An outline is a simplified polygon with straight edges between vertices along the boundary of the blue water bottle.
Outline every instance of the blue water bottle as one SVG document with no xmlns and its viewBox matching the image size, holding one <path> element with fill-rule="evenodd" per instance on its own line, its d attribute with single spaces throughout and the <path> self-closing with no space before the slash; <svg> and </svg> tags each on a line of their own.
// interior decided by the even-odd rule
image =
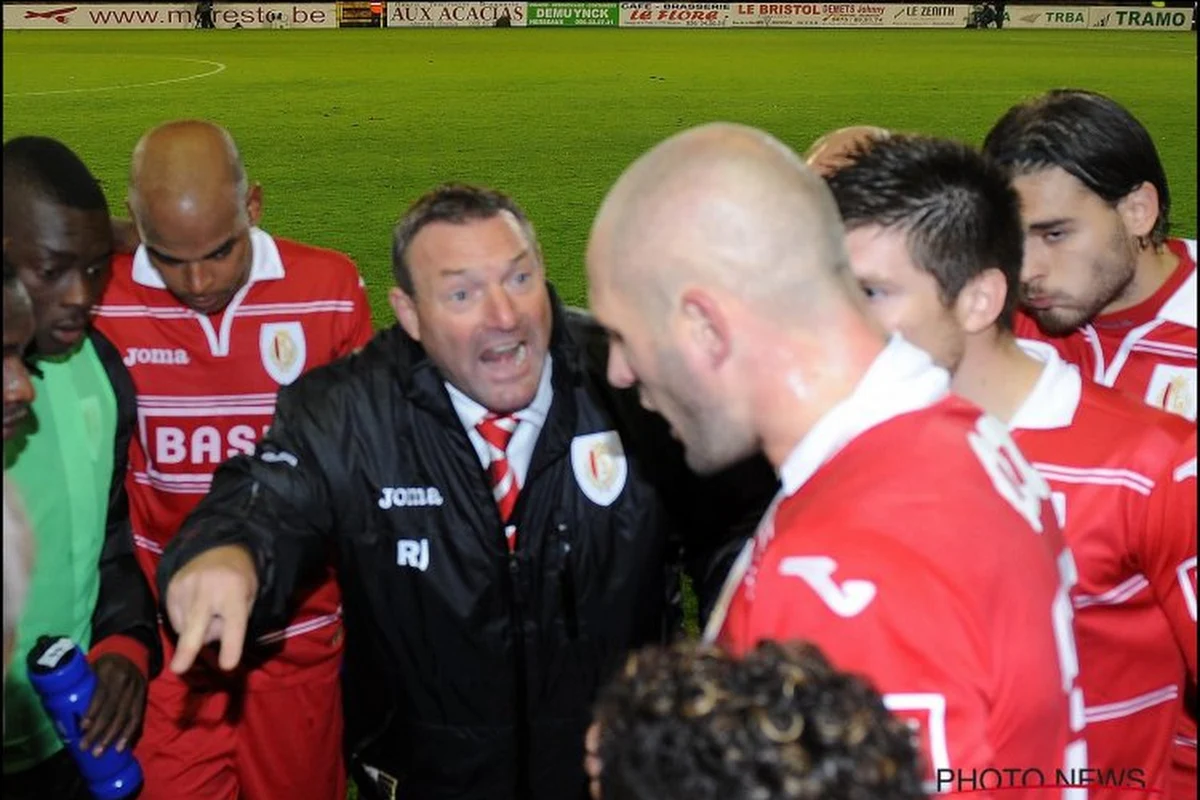
<svg viewBox="0 0 1200 800">
<path fill-rule="evenodd" d="M 93 796 L 99 800 L 121 800 L 132 797 L 139 788 L 143 778 L 140 766 L 130 750 L 118 752 L 114 746 L 107 747 L 98 758 L 89 750 L 81 750 L 79 744 L 83 736 L 80 724 L 89 707 L 97 685 L 97 680 L 86 658 L 68 637 L 42 636 L 27 656 L 28 678 L 40 697 L 45 710 L 54 723 L 62 742 L 75 761 Z"/>
</svg>

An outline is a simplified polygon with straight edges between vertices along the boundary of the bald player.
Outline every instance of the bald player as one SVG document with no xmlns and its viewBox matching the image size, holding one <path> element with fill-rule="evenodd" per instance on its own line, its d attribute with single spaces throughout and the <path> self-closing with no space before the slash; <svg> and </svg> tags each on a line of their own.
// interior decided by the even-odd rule
<svg viewBox="0 0 1200 800">
<path fill-rule="evenodd" d="M 809 148 L 804 155 L 805 162 L 809 168 L 826 178 L 838 170 L 850 164 L 852 154 L 874 141 L 891 138 L 892 133 L 888 129 L 876 126 L 856 125 L 841 128 L 830 132 L 817 139 Z"/>
<path fill-rule="evenodd" d="M 138 397 L 138 433 L 131 445 L 128 484 L 135 539 L 141 564 L 152 580 L 163 548 L 208 489 L 216 466 L 237 453 L 250 453 L 272 419 L 277 390 L 310 369 L 349 354 L 371 338 L 369 308 L 356 267 L 346 255 L 274 237 L 257 227 L 262 210 L 262 188 L 250 183 L 234 140 L 224 128 L 203 121 L 178 121 L 152 129 L 136 144 L 131 165 L 127 204 L 141 242 L 133 255 L 116 257 L 112 279 L 96 311 L 97 325 L 117 344 L 134 379 Z M 342 650 L 340 596 L 330 571 L 306 591 L 288 628 L 263 635 L 244 669 L 225 674 L 212 663 L 202 663 L 181 676 L 167 671 L 151 684 L 145 733 L 136 751 L 147 777 L 144 800 L 163 798 L 343 798 L 342 717 L 338 676 Z M 173 636 L 164 631 L 168 659 Z"/>
<path fill-rule="evenodd" d="M 840 668 L 870 676 L 893 711 L 911 720 L 920 732 L 930 790 L 968 790 L 984 768 L 1039 769 L 1052 784 L 1057 767 L 1086 765 L 1085 748 L 1068 736 L 1075 664 L 1069 599 L 1070 563 L 1051 510 L 1047 485 L 1018 452 L 1000 423 L 948 392 L 949 377 L 926 353 L 872 323 L 848 266 L 837 209 L 822 180 L 779 142 L 754 129 L 722 124 L 693 129 L 663 142 L 631 166 L 604 200 L 586 253 L 592 310 L 611 335 L 609 382 L 638 388 L 643 404 L 665 415 L 694 469 L 706 473 L 760 450 L 777 469 L 783 488 L 732 572 L 707 632 L 735 652 L 746 653 L 761 639 L 808 639 L 825 649 Z M 1052 796 L 1017 784 L 1017 796 Z"/>
</svg>

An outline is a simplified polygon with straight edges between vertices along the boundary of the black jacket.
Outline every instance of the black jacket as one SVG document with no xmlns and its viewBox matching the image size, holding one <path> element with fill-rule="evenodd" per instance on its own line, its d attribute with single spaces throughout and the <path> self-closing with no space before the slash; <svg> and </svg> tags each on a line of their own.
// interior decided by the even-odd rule
<svg viewBox="0 0 1200 800">
<path fill-rule="evenodd" d="M 93 646 L 114 635 L 127 636 L 144 646 L 148 655 L 149 678 L 157 675 L 162 665 L 162 652 L 157 620 L 157 607 L 149 582 L 136 559 L 125 484 L 130 443 L 136 426 L 137 414 L 135 386 L 119 352 L 112 343 L 95 329 L 91 329 L 88 335 L 112 387 L 116 401 L 116 425 L 112 481 L 110 488 L 105 540 L 99 562 L 100 577 L 98 596 L 92 619 L 92 638 Z"/>
<path fill-rule="evenodd" d="M 309 373 L 279 393 L 274 424 L 253 457 L 236 457 L 218 470 L 209 494 L 167 549 L 158 574 L 161 588 L 187 559 L 218 544 L 244 543 L 255 556 L 261 583 L 249 634 L 284 625 L 302 584 L 316 576 L 331 551 L 336 552 L 346 623 L 344 683 L 347 747 L 358 783 L 386 787 L 394 777 L 404 798 L 557 799 L 585 797 L 582 742 L 596 690 L 621 664 L 629 649 L 662 638 L 673 530 L 662 499 L 689 497 L 681 461 L 660 420 L 639 408 L 633 392 L 613 392 L 606 383 L 604 334 L 584 315 L 564 310 L 556 301 L 552 343 L 554 397 L 514 513 L 520 545 L 510 557 L 489 484 L 434 365 L 398 327 L 381 333 L 359 354 Z M 595 502 L 582 488 L 591 456 L 599 458 L 600 484 L 620 477 L 621 465 L 585 436 L 618 430 L 628 473 L 615 499 Z M 381 771 L 385 776 L 367 780 L 363 768 Z M 768 501 L 774 481 L 757 494 Z"/>
</svg>

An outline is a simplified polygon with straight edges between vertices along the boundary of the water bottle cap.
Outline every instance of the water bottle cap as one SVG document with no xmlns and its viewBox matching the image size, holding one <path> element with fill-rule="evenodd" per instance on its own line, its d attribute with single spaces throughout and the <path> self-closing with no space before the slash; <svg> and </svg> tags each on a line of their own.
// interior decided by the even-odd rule
<svg viewBox="0 0 1200 800">
<path fill-rule="evenodd" d="M 27 668 L 30 681 L 39 692 L 54 692 L 74 684 L 89 670 L 89 666 L 76 645 L 69 637 L 55 636 L 42 636 L 27 656 Z"/>
<path fill-rule="evenodd" d="M 27 661 L 28 672 L 43 674 L 54 672 L 67 665 L 74 657 L 77 649 L 74 643 L 69 637 L 61 636 L 41 636 L 35 646 L 29 653 Z"/>
</svg>

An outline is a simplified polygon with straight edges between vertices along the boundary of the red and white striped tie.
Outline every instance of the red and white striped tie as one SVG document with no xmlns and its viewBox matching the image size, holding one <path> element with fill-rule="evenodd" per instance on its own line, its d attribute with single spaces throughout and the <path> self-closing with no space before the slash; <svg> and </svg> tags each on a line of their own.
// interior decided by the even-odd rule
<svg viewBox="0 0 1200 800">
<path fill-rule="evenodd" d="M 489 414 L 475 426 L 488 445 L 490 458 L 488 469 L 493 495 L 502 520 L 505 524 L 505 533 L 510 553 L 515 550 L 516 538 L 516 526 L 508 524 L 518 498 L 519 488 L 515 474 L 507 458 L 506 449 L 518 423 L 515 417 L 511 415 L 500 416 Z"/>
</svg>

